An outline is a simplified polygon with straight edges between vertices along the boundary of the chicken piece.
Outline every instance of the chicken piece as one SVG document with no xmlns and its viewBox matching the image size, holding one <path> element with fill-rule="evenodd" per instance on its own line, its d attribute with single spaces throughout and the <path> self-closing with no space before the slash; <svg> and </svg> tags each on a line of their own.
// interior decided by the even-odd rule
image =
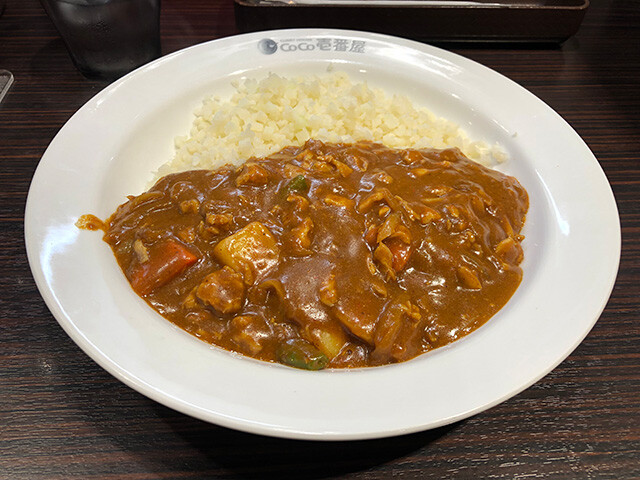
<svg viewBox="0 0 640 480">
<path fill-rule="evenodd" d="M 292 193 L 288 195 L 286 199 L 288 203 L 293 204 L 293 212 L 298 215 L 303 215 L 308 211 L 310 203 L 308 199 L 300 195 Z"/>
<path fill-rule="evenodd" d="M 422 225 L 426 225 L 432 222 L 441 218 L 441 214 L 436 210 L 432 208 L 425 206 L 418 205 L 416 208 L 416 212 L 419 218 L 419 220 Z"/>
<path fill-rule="evenodd" d="M 346 177 L 350 175 L 353 171 L 353 169 L 344 163 L 338 160 L 332 155 L 327 156 L 323 157 L 324 160 L 335 168 L 337 172 L 339 172 L 342 177 Z"/>
<path fill-rule="evenodd" d="M 393 253 L 388 246 L 384 243 L 380 243 L 374 251 L 373 255 L 374 259 L 381 268 L 383 273 L 390 279 L 395 280 L 395 271 L 393 267 Z"/>
<path fill-rule="evenodd" d="M 417 177 L 421 177 L 430 173 L 430 170 L 426 168 L 419 167 L 412 170 L 411 169 L 412 174 L 416 176 Z"/>
<path fill-rule="evenodd" d="M 189 200 L 185 200 L 180 202 L 179 206 L 180 210 L 183 214 L 198 214 L 200 206 L 200 202 L 196 199 L 191 199 Z"/>
<path fill-rule="evenodd" d="M 144 263 L 149 261 L 149 252 L 147 247 L 143 243 L 140 239 L 136 239 L 133 244 L 133 250 L 136 255 L 137 259 L 139 263 Z"/>
<path fill-rule="evenodd" d="M 376 326 L 374 337 L 375 347 L 371 355 L 373 362 L 386 363 L 390 361 L 405 361 L 411 357 L 410 351 L 407 347 L 412 343 L 420 342 L 424 329 L 420 327 L 425 320 L 418 307 L 408 300 L 404 299 L 387 307 Z"/>
<path fill-rule="evenodd" d="M 411 165 L 420 163 L 424 160 L 423 155 L 420 151 L 414 150 L 405 150 L 402 156 L 402 160 Z"/>
<path fill-rule="evenodd" d="M 418 216 L 412 206 L 405 200 L 401 197 L 396 195 L 395 198 L 396 199 L 398 203 L 406 213 L 409 218 L 414 221 L 418 220 Z"/>
<path fill-rule="evenodd" d="M 336 288 L 335 274 L 332 273 L 322 284 L 319 291 L 319 297 L 321 302 L 326 305 L 330 307 L 335 305 L 338 299 L 338 296 Z"/>
<path fill-rule="evenodd" d="M 230 268 L 226 266 L 221 269 L 214 272 L 208 275 L 197 288 L 196 295 L 202 302 L 212 307 L 223 314 L 237 312 L 242 308 L 244 300 L 245 290 L 242 276 Z"/>
<path fill-rule="evenodd" d="M 345 209 L 350 210 L 353 208 L 355 201 L 343 196 L 329 193 L 323 200 L 325 204 L 335 206 L 341 207 Z"/>
<path fill-rule="evenodd" d="M 195 241 L 196 237 L 196 232 L 194 227 L 188 227 L 178 231 L 177 235 L 184 243 L 191 244 Z"/>
<path fill-rule="evenodd" d="M 374 257 L 382 267 L 384 272 L 391 278 L 395 278 L 395 274 L 405 268 L 413 251 L 412 244 L 412 237 L 409 229 L 402 224 L 399 214 L 393 213 L 387 217 L 385 221 L 378 230 L 376 240 L 378 245 L 374 252 Z"/>
<path fill-rule="evenodd" d="M 393 177 L 386 172 L 384 171 L 377 171 L 373 176 L 375 179 L 387 185 L 389 185 L 394 182 L 393 181 Z"/>
<path fill-rule="evenodd" d="M 377 297 L 370 292 L 358 291 L 358 295 L 346 296 L 339 298 L 338 303 L 331 311 L 335 317 L 350 333 L 368 343 L 373 345 L 373 337 L 375 326 L 378 320 L 379 308 L 381 303 Z M 362 298 L 365 297 L 374 301 L 368 302 Z"/>
<path fill-rule="evenodd" d="M 382 201 L 386 202 L 387 205 L 393 209 L 397 209 L 397 203 L 393 195 L 387 188 L 376 188 L 373 192 L 359 202 L 357 209 L 359 213 L 365 213 L 371 209 L 375 204 Z"/>
<path fill-rule="evenodd" d="M 219 234 L 220 232 L 229 230 L 233 224 L 233 217 L 229 214 L 221 214 L 207 213 L 205 219 L 206 223 L 210 226 L 210 231 L 215 234 Z"/>
<path fill-rule="evenodd" d="M 399 214 L 395 213 L 388 216 L 380 227 L 377 233 L 376 242 L 379 243 L 392 236 L 397 235 L 401 226 L 403 228 L 402 233 L 403 237 L 400 237 L 407 243 L 411 243 L 411 237 L 409 232 L 408 234 L 408 229 L 402 225 L 402 222 Z"/>
<path fill-rule="evenodd" d="M 437 186 L 432 186 L 425 189 L 426 194 L 427 193 L 432 197 L 442 197 L 449 193 L 453 190 L 453 187 L 452 187 L 445 185 L 441 185 Z"/>
<path fill-rule="evenodd" d="M 364 238 L 365 241 L 368 245 L 374 247 L 377 243 L 377 236 L 379 231 L 380 225 L 371 224 L 366 227 Z"/>
<path fill-rule="evenodd" d="M 310 253 L 309 249 L 312 243 L 311 236 L 314 225 L 310 217 L 306 217 L 300 224 L 291 230 L 291 235 L 292 245 L 294 248 L 296 253 L 305 255 Z"/>
<path fill-rule="evenodd" d="M 304 169 L 296 165 L 288 163 L 283 166 L 283 174 L 285 178 L 292 179 L 295 177 L 302 176 L 306 175 L 308 172 Z"/>
<path fill-rule="evenodd" d="M 243 167 L 235 182 L 237 186 L 249 185 L 254 186 L 261 186 L 265 184 L 269 181 L 269 172 L 263 167 L 256 163 L 246 163 Z"/>
<path fill-rule="evenodd" d="M 507 238 L 501 241 L 495 248 L 495 252 L 498 257 L 508 264 L 519 265 L 522 261 L 524 256 L 522 246 L 515 240 L 511 237 L 507 237 Z"/>
<path fill-rule="evenodd" d="M 250 355 L 255 355 L 264 349 L 264 343 L 269 340 L 272 335 L 271 329 L 269 325 L 263 318 L 253 315 L 241 315 L 234 318 L 229 324 L 229 332 L 234 343 L 244 352 Z"/>
<path fill-rule="evenodd" d="M 468 267 L 463 265 L 458 267 L 456 273 L 459 281 L 462 287 L 473 290 L 478 290 L 482 289 L 482 284 L 478 276 L 477 272 Z"/>
</svg>

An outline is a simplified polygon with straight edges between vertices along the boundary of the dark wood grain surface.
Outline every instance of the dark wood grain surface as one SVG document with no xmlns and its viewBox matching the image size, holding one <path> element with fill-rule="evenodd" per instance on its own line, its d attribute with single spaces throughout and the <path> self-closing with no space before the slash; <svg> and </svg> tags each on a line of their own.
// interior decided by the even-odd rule
<svg viewBox="0 0 640 480">
<path fill-rule="evenodd" d="M 37 0 L 9 0 L 0 22 L 0 67 L 14 73 L 16 81 L 0 108 L 0 479 L 91 478 L 362 478 L 627 479 L 640 478 L 640 1 L 593 0 L 579 33 L 560 47 L 445 46 L 492 68 L 526 87 L 560 113 L 579 133 L 594 152 L 612 184 L 621 216 L 623 245 L 619 276 L 610 300 L 595 328 L 569 358 L 543 379 L 519 395 L 473 418 L 436 430 L 385 440 L 336 443 L 288 441 L 236 432 L 198 421 L 163 407 L 121 384 L 89 359 L 62 331 L 39 295 L 28 267 L 23 238 L 23 213 L 30 180 L 47 145 L 70 115 L 108 83 L 86 80 L 75 70 L 59 37 Z M 232 0 L 162 0 L 162 27 L 163 53 L 235 33 Z"/>
</svg>

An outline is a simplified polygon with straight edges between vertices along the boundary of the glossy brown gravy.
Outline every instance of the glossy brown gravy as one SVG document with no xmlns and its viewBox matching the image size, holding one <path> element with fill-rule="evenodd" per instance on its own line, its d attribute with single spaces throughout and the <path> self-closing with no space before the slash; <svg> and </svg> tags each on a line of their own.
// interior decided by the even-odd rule
<svg viewBox="0 0 640 480">
<path fill-rule="evenodd" d="M 482 325 L 508 301 L 522 280 L 522 229 L 528 208 L 528 195 L 517 180 L 469 160 L 457 150 L 394 150 L 375 143 L 325 144 L 310 139 L 303 147 L 289 147 L 265 159 L 251 159 L 239 168 L 227 166 L 215 171 L 200 170 L 167 175 L 146 193 L 130 198 L 104 223 L 105 239 L 135 291 L 163 316 L 202 340 L 258 359 L 311 369 L 372 366 L 404 361 L 458 339 Z M 84 221 L 95 228 L 95 221 L 87 217 Z"/>
</svg>

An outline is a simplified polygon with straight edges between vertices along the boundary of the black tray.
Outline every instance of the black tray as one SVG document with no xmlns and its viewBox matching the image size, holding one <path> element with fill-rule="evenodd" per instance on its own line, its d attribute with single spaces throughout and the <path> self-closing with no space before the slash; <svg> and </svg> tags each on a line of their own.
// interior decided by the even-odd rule
<svg viewBox="0 0 640 480">
<path fill-rule="evenodd" d="M 445 2 L 394 1 L 340 0 L 338 4 L 307 1 L 303 4 L 296 4 L 294 0 L 268 3 L 263 0 L 234 0 L 237 28 L 243 32 L 288 28 L 302 28 L 327 27 L 370 31 L 435 42 L 516 42 L 561 43 L 577 32 L 589 5 L 589 0 L 559 0 L 551 1 L 519 0 L 491 2 L 487 0 L 465 1 L 454 0 Z"/>
</svg>

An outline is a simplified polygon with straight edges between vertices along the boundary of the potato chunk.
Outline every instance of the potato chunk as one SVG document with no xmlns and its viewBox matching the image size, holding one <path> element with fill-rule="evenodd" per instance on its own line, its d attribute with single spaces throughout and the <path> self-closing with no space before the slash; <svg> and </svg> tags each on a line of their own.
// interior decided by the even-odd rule
<svg viewBox="0 0 640 480">
<path fill-rule="evenodd" d="M 243 306 L 245 290 L 242 276 L 230 268 L 226 266 L 221 269 L 209 274 L 198 287 L 196 291 L 196 296 L 202 301 L 222 313 L 234 313 L 239 311 Z"/>
<path fill-rule="evenodd" d="M 219 242 L 214 249 L 213 253 L 217 260 L 239 272 L 244 276 L 245 283 L 252 284 L 277 263 L 280 255 L 280 251 L 275 239 L 269 230 L 261 222 L 254 222 L 249 224 L 242 229 Z"/>
</svg>

